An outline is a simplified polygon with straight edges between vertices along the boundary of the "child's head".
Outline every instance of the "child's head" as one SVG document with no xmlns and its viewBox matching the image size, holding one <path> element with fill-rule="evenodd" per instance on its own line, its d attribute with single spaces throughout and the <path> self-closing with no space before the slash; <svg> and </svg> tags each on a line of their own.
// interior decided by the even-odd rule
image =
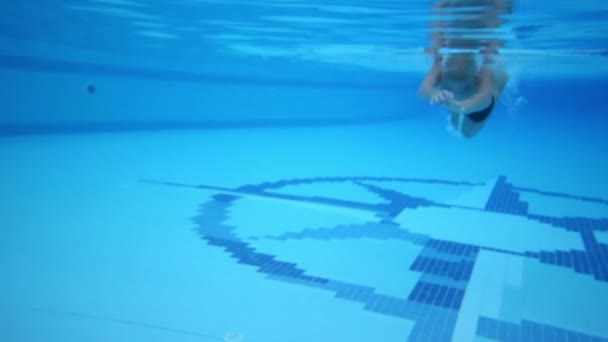
<svg viewBox="0 0 608 342">
<path fill-rule="evenodd" d="M 447 56 L 447 57 L 444 61 L 442 68 L 442 79 L 449 82 L 456 82 L 460 83 L 471 82 L 475 80 L 477 73 L 477 62 L 473 53 L 455 53 Z"/>
</svg>

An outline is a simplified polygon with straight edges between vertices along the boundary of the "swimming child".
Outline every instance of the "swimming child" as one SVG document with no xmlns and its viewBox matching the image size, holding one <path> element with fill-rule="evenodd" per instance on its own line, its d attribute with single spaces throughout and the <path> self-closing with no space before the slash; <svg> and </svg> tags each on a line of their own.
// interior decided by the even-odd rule
<svg viewBox="0 0 608 342">
<path fill-rule="evenodd" d="M 448 55 L 444 57 L 435 52 L 433 66 L 419 88 L 419 95 L 428 98 L 431 104 L 443 104 L 450 113 L 450 120 L 451 126 L 465 137 L 471 137 L 478 133 L 491 115 L 498 100 L 508 81 L 508 75 L 496 65 L 491 55 L 484 54 L 482 63 L 479 68 L 474 53 L 457 53 Z"/>
<path fill-rule="evenodd" d="M 477 134 L 489 119 L 508 81 L 508 75 L 499 65 L 494 58 L 504 41 L 490 37 L 482 39 L 476 37 L 502 26 L 501 16 L 512 11 L 512 4 L 511 0 L 461 0 L 459 1 L 440 1 L 433 6 L 433 10 L 438 20 L 432 23 L 431 39 L 434 45 L 426 51 L 434 56 L 432 68 L 420 86 L 418 94 L 429 99 L 432 104 L 441 104 L 450 112 L 450 125 L 464 137 L 471 137 Z M 440 48 L 447 48 L 457 51 L 444 55 L 440 54 Z M 480 51 L 479 55 L 470 51 Z"/>
</svg>

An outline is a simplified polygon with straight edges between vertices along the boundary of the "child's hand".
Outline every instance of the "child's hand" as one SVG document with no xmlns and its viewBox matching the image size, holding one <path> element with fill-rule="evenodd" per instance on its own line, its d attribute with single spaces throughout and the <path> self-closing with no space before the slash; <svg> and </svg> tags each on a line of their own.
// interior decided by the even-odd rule
<svg viewBox="0 0 608 342">
<path fill-rule="evenodd" d="M 444 104 L 448 107 L 449 111 L 460 114 L 464 114 L 465 110 L 465 108 L 461 101 L 457 101 L 452 100 L 447 103 Z"/>
<path fill-rule="evenodd" d="M 453 100 L 454 96 L 452 92 L 445 90 L 438 90 L 440 91 L 436 91 L 431 95 L 430 99 L 430 103 L 432 104 L 439 103 L 443 104 L 447 104 Z"/>
</svg>

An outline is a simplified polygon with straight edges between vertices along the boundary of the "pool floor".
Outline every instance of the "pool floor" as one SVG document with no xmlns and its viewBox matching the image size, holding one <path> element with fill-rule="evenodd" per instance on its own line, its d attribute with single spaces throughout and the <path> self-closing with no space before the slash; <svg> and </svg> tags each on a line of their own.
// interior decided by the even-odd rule
<svg viewBox="0 0 608 342">
<path fill-rule="evenodd" d="M 602 160 L 607 143 L 592 143 L 603 132 L 587 131 L 589 138 L 564 143 L 565 131 L 546 129 L 531 135 L 514 126 L 493 124 L 473 140 L 461 140 L 437 128 L 437 118 L 358 126 L 182 131 L 5 137 L 0 140 L 1 171 L 0 240 L 0 340 L 5 341 L 559 341 L 608 341 L 608 185 L 604 180 L 608 167 Z"/>
</svg>

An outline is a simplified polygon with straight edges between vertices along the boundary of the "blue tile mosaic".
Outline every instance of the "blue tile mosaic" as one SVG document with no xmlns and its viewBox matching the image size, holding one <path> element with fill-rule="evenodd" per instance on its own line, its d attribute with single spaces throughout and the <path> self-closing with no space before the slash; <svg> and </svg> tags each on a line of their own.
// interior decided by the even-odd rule
<svg viewBox="0 0 608 342">
<path fill-rule="evenodd" d="M 526 215 L 528 212 L 528 204 L 519 200 L 519 196 L 513 189 L 512 185 L 506 182 L 506 177 L 502 176 L 498 178 L 498 179 L 487 203 L 484 210 L 510 214 L 521 215 Z"/>
<path fill-rule="evenodd" d="M 555 265 L 573 269 L 578 273 L 593 275 L 594 278 L 599 281 L 608 281 L 608 247 L 604 244 L 598 243 L 595 238 L 592 231 L 580 231 L 585 249 L 583 252 L 574 250 L 566 251 L 542 251 L 539 253 L 526 253 L 527 256 L 536 257 L 543 263 Z"/>
<path fill-rule="evenodd" d="M 418 282 L 408 297 L 408 300 L 420 303 L 433 305 L 445 308 L 458 310 L 460 308 L 464 294 L 464 290 L 452 288 L 446 286 L 423 282 Z"/>
<path fill-rule="evenodd" d="M 290 232 L 275 236 L 266 235 L 264 238 L 277 240 L 306 239 L 329 240 L 339 239 L 360 238 L 368 238 L 384 240 L 391 239 L 408 241 L 419 246 L 425 244 L 428 239 L 426 235 L 411 233 L 408 230 L 400 228 L 394 225 L 383 223 L 366 223 L 368 224 L 347 225 L 343 225 L 330 228 L 307 229 L 297 232 Z"/>
<path fill-rule="evenodd" d="M 476 332 L 477 336 L 501 342 L 536 342 L 581 341 L 589 341 L 608 342 L 608 339 L 598 337 L 576 332 L 561 328 L 530 321 L 524 320 L 519 324 L 507 322 L 482 316 L 478 319 Z"/>
<path fill-rule="evenodd" d="M 218 191 L 212 200 L 201 206 L 201 214 L 194 218 L 199 235 L 210 245 L 222 248 L 238 263 L 253 267 L 270 278 L 334 292 L 336 298 L 362 303 L 365 309 L 381 314 L 405 318 L 415 323 L 408 341 L 451 341 L 458 311 L 460 308 L 480 250 L 484 250 L 536 259 L 543 263 L 552 264 L 593 276 L 597 281 L 608 281 L 608 247 L 596 241 L 594 232 L 608 230 L 608 220 L 570 217 L 554 217 L 528 213 L 528 204 L 520 199 L 519 192 L 533 190 L 514 187 L 503 177 L 499 177 L 483 210 L 499 213 L 520 216 L 579 233 L 585 250 L 559 250 L 519 252 L 437 239 L 423 234 L 414 234 L 391 220 L 403 210 L 427 206 L 437 207 L 445 205 L 363 182 L 368 181 L 396 181 L 451 185 L 483 185 L 478 183 L 448 182 L 439 180 L 371 177 L 320 177 L 316 178 L 285 180 L 244 186 L 233 189 L 202 185 L 190 187 Z M 375 288 L 361 284 L 347 283 L 328 278 L 315 276 L 295 263 L 281 261 L 279 256 L 258 251 L 233 233 L 238 229 L 223 223 L 230 214 L 229 208 L 241 197 L 250 194 L 292 201 L 307 202 L 369 211 L 377 214 L 378 222 L 293 231 L 277 236 L 255 236 L 251 239 L 319 239 L 323 240 L 369 238 L 402 240 L 425 247 L 409 267 L 410 271 L 419 272 L 420 276 L 413 289 L 400 298 L 378 294 Z M 558 341 L 566 338 L 570 341 L 593 341 L 594 337 L 527 321 L 515 324 L 482 317 L 478 322 L 477 335 L 499 341 Z M 285 186 L 321 182 L 351 182 L 381 196 L 389 203 L 370 204 L 330 198 L 289 195 L 270 192 Z M 181 187 L 189 185 L 158 182 L 162 184 Z M 608 203 L 595 199 L 584 198 L 595 203 Z"/>
<path fill-rule="evenodd" d="M 572 199 L 580 201 L 587 202 L 602 204 L 608 204 L 608 200 L 604 199 L 585 196 L 580 196 L 562 193 L 557 192 L 545 191 L 537 189 L 530 188 L 524 187 L 513 187 L 514 190 L 520 192 L 525 192 L 534 193 L 545 196 L 552 197 Z"/>
<path fill-rule="evenodd" d="M 419 256 L 414 262 L 409 270 L 447 277 L 451 278 L 458 281 L 469 281 L 473 268 L 474 262 L 470 261 L 451 262 L 442 260 Z"/>
<path fill-rule="evenodd" d="M 534 220 L 552 225 L 556 227 L 564 228 L 569 231 L 581 232 L 586 230 L 597 231 L 608 231 L 608 219 L 587 218 L 575 217 L 555 217 L 533 214 L 528 214 L 527 217 Z"/>
<path fill-rule="evenodd" d="M 415 321 L 419 314 L 423 311 L 425 306 L 431 308 L 436 306 L 444 310 L 453 311 L 459 306 L 462 299 L 462 289 L 453 290 L 445 286 L 435 285 L 439 289 L 437 298 L 429 304 L 410 301 L 405 297 L 401 299 L 377 294 L 373 288 L 354 284 L 345 283 L 306 274 L 306 271 L 294 264 L 277 260 L 275 256 L 258 252 L 245 242 L 229 239 L 213 237 L 218 229 L 224 231 L 232 227 L 218 225 L 210 225 L 205 227 L 200 225 L 198 229 L 202 237 L 211 245 L 222 247 L 239 263 L 256 267 L 260 273 L 267 274 L 270 278 L 281 279 L 307 286 L 322 288 L 336 293 L 336 298 L 350 300 L 363 303 L 366 310 L 392 316 L 401 317 Z M 219 213 L 220 208 L 225 211 L 232 205 L 232 197 L 221 196 L 211 207 L 217 217 L 225 217 L 227 213 Z M 456 319 L 452 318 L 445 326 L 441 335 L 436 336 L 436 341 L 449 341 Z M 412 336 L 424 337 L 427 331 L 436 331 L 428 329 L 432 322 L 426 322 L 426 329 L 418 328 L 419 333 Z M 436 313 L 437 319 L 450 314 L 445 311 L 441 313 Z M 221 235 L 225 235 L 225 232 L 217 232 Z M 205 205 L 200 210 L 206 211 Z M 431 283 L 431 291 L 435 287 Z"/>
<path fill-rule="evenodd" d="M 414 208 L 423 206 L 427 206 L 440 205 L 433 202 L 422 198 L 410 196 L 394 190 L 387 189 L 374 185 L 367 184 L 357 181 L 356 180 L 355 184 L 359 185 L 387 200 L 391 203 L 390 205 L 396 207 L 393 209 Z"/>
<path fill-rule="evenodd" d="M 426 242 L 426 247 L 435 249 L 441 252 L 460 256 L 472 258 L 476 257 L 479 251 L 480 247 L 454 242 L 442 240 L 433 239 L 429 239 L 427 243 Z"/>
<path fill-rule="evenodd" d="M 418 318 L 410 334 L 408 341 L 413 342 L 436 341 L 441 342 L 446 341 L 451 341 L 454 327 L 456 323 L 457 315 L 456 311 L 445 311 L 440 309 L 436 309 L 431 307 L 432 308 L 426 308 L 418 314 Z"/>
</svg>

